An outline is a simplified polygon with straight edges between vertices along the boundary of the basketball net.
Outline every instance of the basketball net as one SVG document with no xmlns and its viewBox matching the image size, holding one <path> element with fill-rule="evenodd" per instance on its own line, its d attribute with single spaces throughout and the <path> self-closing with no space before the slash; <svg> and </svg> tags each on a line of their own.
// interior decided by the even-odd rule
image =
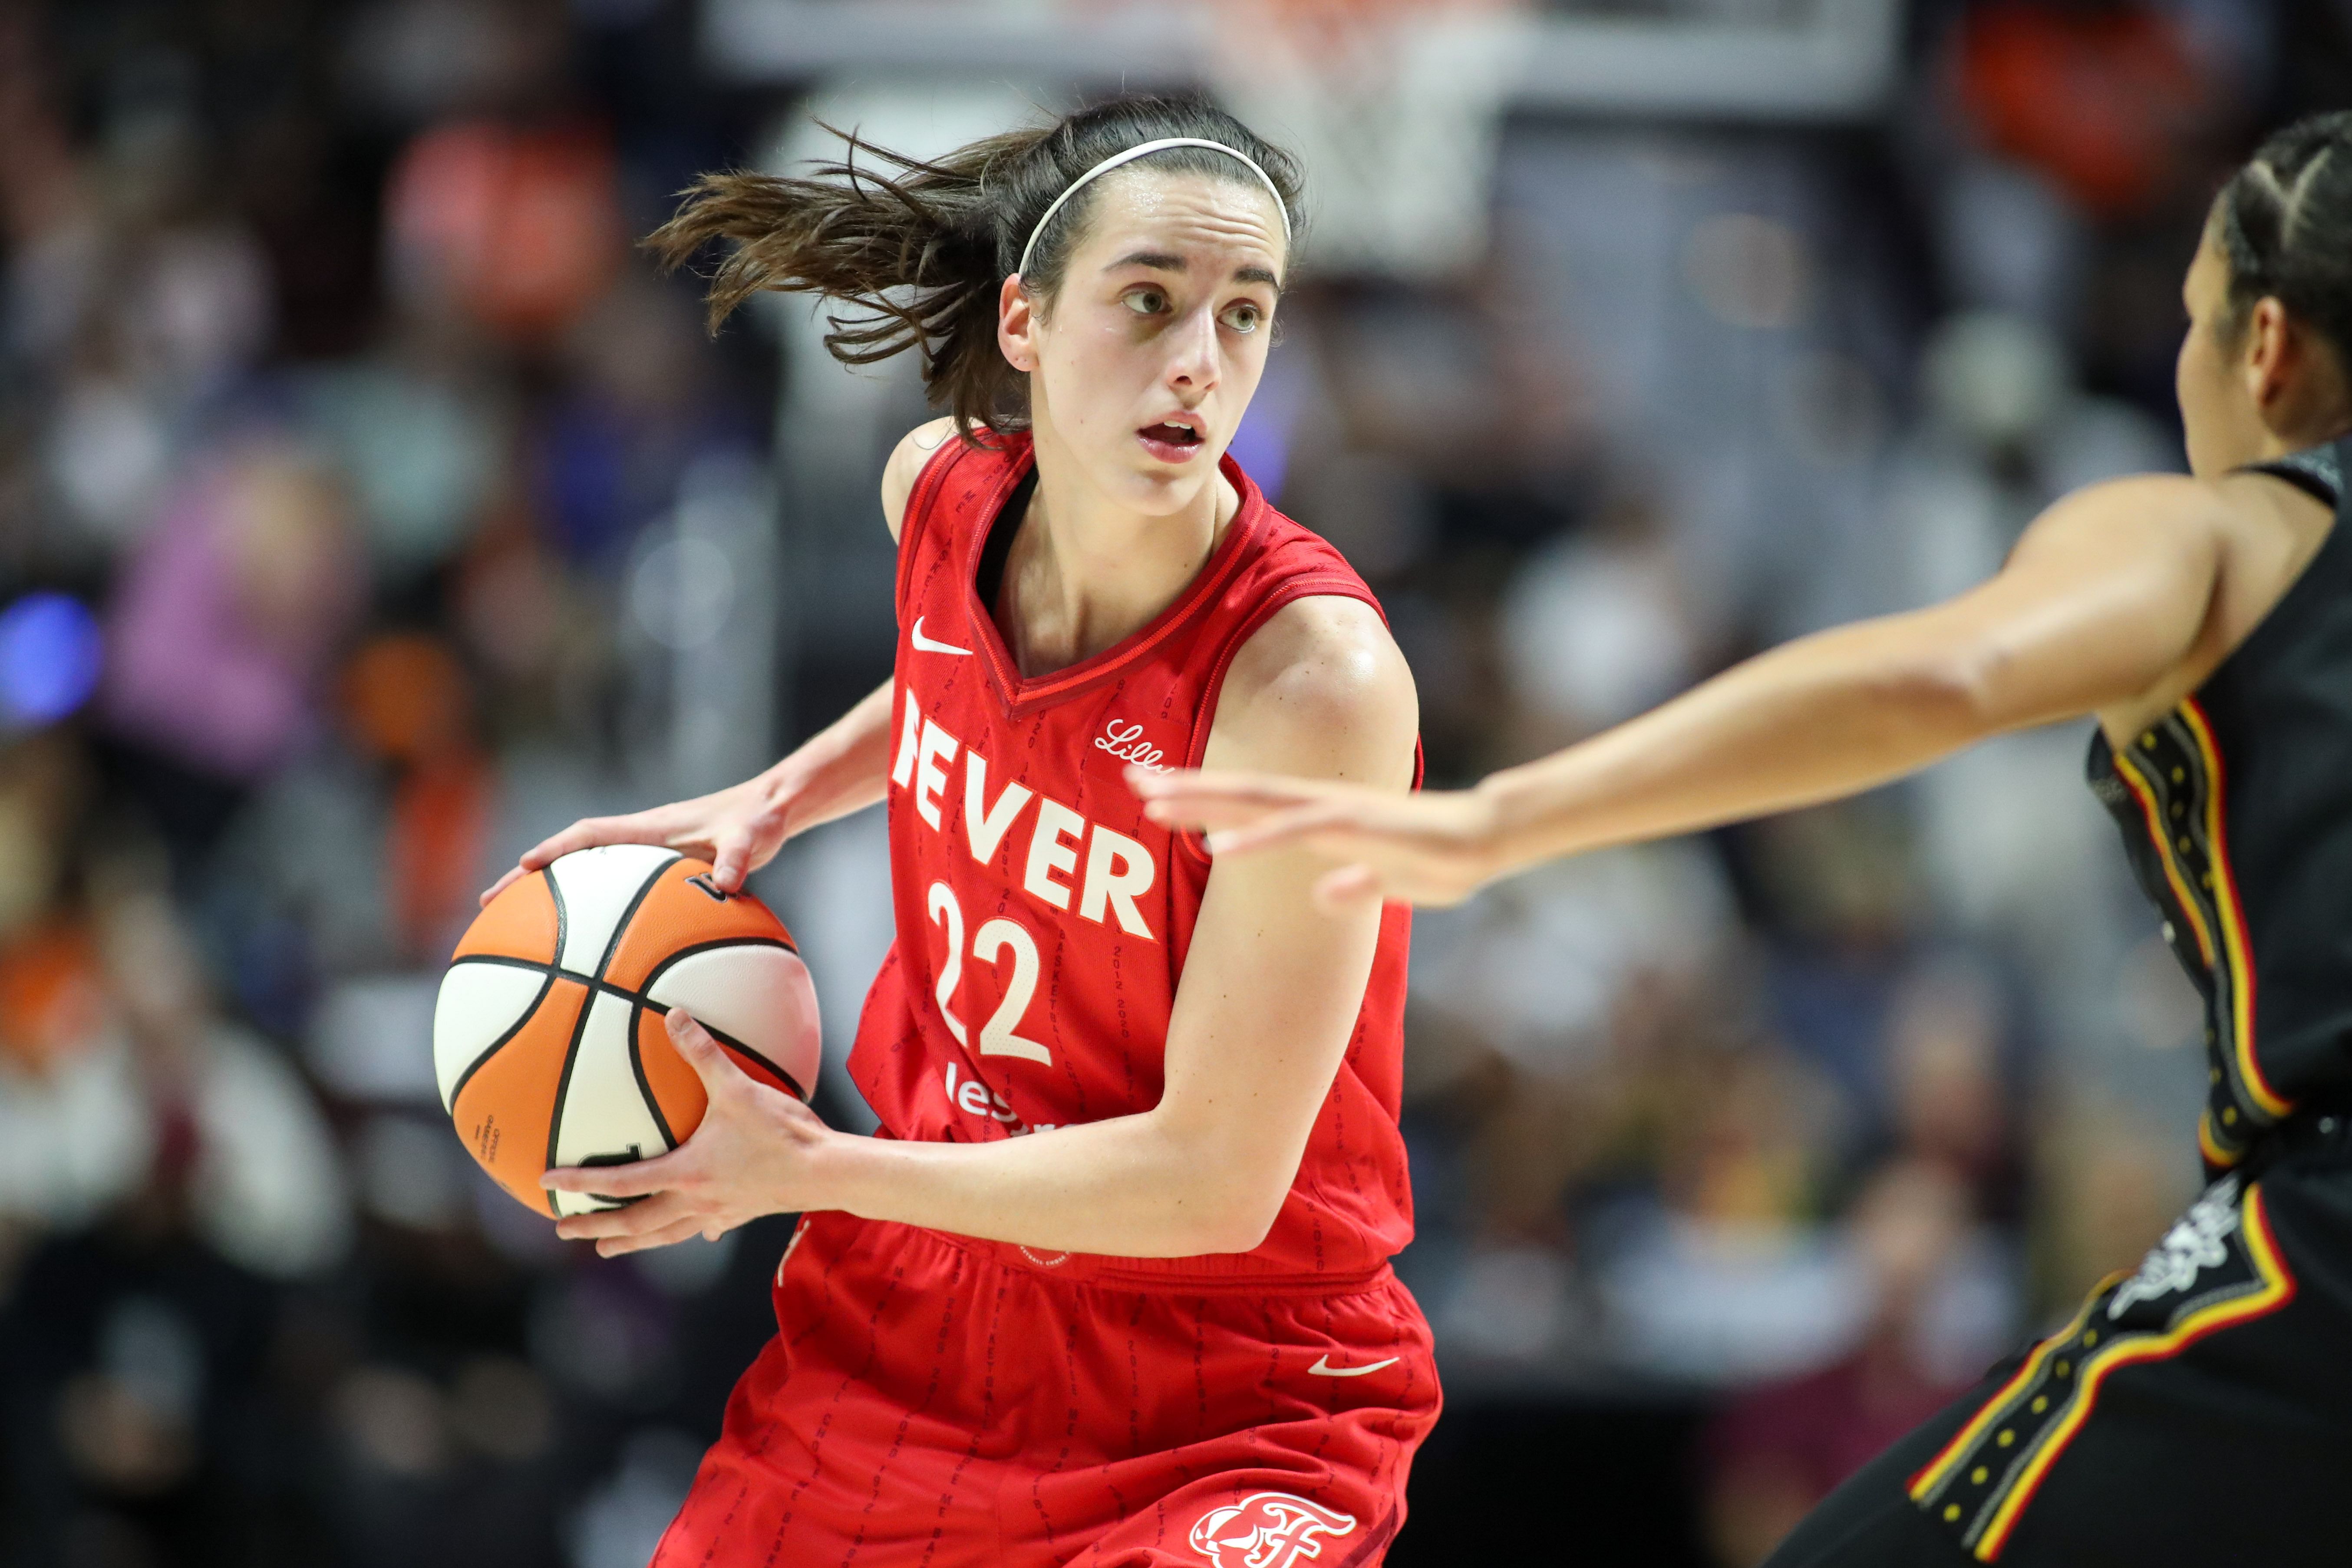
<svg viewBox="0 0 2352 1568">
<path fill-rule="evenodd" d="M 1317 272 L 1376 275 L 1432 281 L 1473 266 L 1485 252 L 1501 119 L 1528 22 L 1520 0 L 1213 0 L 1215 87 L 1239 117 L 1298 154 L 1307 165 L 1311 221 L 1302 262 Z"/>
</svg>

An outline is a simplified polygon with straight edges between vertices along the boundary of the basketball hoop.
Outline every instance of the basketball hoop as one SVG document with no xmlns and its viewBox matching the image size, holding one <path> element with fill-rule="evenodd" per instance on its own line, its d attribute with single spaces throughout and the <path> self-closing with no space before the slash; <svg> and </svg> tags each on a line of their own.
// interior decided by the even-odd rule
<svg viewBox="0 0 2352 1568">
<path fill-rule="evenodd" d="M 1484 255 L 1501 117 L 1529 23 L 1518 0 L 1214 0 L 1213 85 L 1241 118 L 1301 155 L 1308 169 L 1312 216 L 1304 262 L 1318 273 L 1367 273 L 1428 281 L 1460 271 Z"/>
</svg>

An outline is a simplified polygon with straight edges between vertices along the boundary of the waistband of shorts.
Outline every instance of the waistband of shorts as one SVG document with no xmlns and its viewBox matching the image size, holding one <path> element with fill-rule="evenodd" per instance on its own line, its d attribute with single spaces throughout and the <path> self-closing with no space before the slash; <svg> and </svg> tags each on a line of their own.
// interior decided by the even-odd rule
<svg viewBox="0 0 2352 1568">
<path fill-rule="evenodd" d="M 1394 1277 L 1388 1261 L 1360 1271 L 1286 1273 L 1240 1267 L 1226 1268 L 1180 1267 L 1196 1260 L 1172 1259 L 1161 1267 L 1157 1259 L 1130 1259 L 1077 1253 L 1062 1253 L 909 1226 L 946 1245 L 1003 1268 L 1048 1280 L 1150 1295 L 1327 1298 L 1356 1294 L 1381 1287 Z M 1248 1255 L 1234 1255 L 1238 1262 Z"/>
<path fill-rule="evenodd" d="M 2252 1178 L 2283 1163 L 2320 1165 L 2352 1165 L 2352 1102 L 2339 1100 L 2301 1107 L 2294 1116 L 2267 1131 L 2254 1145 L 2241 1168 Z"/>
</svg>

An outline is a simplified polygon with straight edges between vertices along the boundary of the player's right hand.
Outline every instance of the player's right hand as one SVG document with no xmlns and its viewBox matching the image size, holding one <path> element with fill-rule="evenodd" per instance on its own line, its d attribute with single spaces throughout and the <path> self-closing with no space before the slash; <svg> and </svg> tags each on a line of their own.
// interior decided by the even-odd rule
<svg viewBox="0 0 2352 1568">
<path fill-rule="evenodd" d="M 656 844 L 712 864 L 711 881 L 724 892 L 740 891 L 746 877 L 773 858 L 788 835 L 786 808 L 764 776 L 707 795 L 627 815 L 581 819 L 523 853 L 518 864 L 479 896 L 485 906 L 513 881 L 540 870 L 563 855 L 604 844 Z"/>
</svg>

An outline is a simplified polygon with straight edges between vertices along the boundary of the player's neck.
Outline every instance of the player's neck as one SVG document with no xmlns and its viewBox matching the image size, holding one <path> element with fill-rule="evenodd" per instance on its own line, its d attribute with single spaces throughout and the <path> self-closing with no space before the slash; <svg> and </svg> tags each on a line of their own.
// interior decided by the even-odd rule
<svg viewBox="0 0 2352 1568">
<path fill-rule="evenodd" d="M 1057 462 L 1041 449 L 1037 485 L 1012 544 L 993 610 L 1007 646 L 1024 678 L 1045 674 L 1100 654 L 1140 629 L 1179 598 L 1210 558 L 1239 507 L 1239 495 L 1221 474 L 1180 512 L 1154 515 L 1122 507 L 1087 482 L 1074 464 Z"/>
</svg>

